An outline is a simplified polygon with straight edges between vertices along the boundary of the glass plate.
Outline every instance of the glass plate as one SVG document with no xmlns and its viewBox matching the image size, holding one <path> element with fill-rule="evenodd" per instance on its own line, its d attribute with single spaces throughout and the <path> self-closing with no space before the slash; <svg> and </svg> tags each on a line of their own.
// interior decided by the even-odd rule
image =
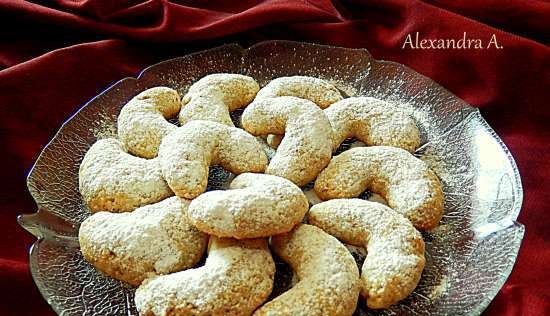
<svg viewBox="0 0 550 316">
<path fill-rule="evenodd" d="M 85 152 L 98 138 L 116 136 L 116 118 L 122 106 L 137 93 L 152 86 L 165 85 L 184 92 L 189 85 L 207 74 L 223 72 L 248 74 L 264 84 L 272 78 L 290 75 L 305 75 L 319 77 L 333 82 L 348 96 L 366 95 L 396 102 L 419 123 L 423 145 L 415 154 L 427 163 L 440 177 L 445 191 L 445 216 L 436 230 L 425 234 L 427 265 L 418 287 L 407 299 L 387 310 L 379 311 L 368 310 L 361 299 L 355 315 L 480 315 L 505 282 L 515 262 L 524 232 L 524 226 L 515 221 L 520 210 L 523 196 L 519 173 L 510 152 L 481 116 L 479 112 L 431 80 L 400 64 L 375 60 L 365 49 L 350 49 L 287 41 L 267 41 L 245 49 L 233 44 L 220 47 L 159 63 L 146 69 L 136 78 L 124 78 L 91 100 L 66 122 L 40 155 L 28 177 L 28 188 L 38 206 L 38 213 L 20 216 L 19 223 L 38 238 L 30 250 L 30 267 L 34 280 L 43 296 L 59 315 L 136 315 L 132 287 L 104 276 L 88 264 L 80 254 L 77 237 L 79 224 L 90 214 L 78 193 L 78 168 Z M 290 271 L 279 262 L 275 293 L 283 291 L 289 282 Z M 210 188 L 223 186 L 229 175 L 215 168 L 211 178 Z M 353 252 L 360 265 L 362 258 L 360 252 Z"/>
</svg>

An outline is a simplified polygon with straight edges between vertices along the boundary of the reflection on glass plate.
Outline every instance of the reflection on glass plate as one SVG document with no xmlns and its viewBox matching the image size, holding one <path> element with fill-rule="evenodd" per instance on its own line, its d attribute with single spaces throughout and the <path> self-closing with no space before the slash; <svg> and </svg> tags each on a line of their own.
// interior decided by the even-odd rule
<svg viewBox="0 0 550 316">
<path fill-rule="evenodd" d="M 425 233 L 427 265 L 418 288 L 407 299 L 387 310 L 379 311 L 368 310 L 361 302 L 355 315 L 479 315 L 494 297 L 507 278 L 514 264 L 523 237 L 524 227 L 516 221 L 522 202 L 522 188 L 516 165 L 507 148 L 475 109 L 429 79 L 400 64 L 374 60 L 367 51 L 284 41 L 269 41 L 244 49 L 237 45 L 228 45 L 159 63 L 146 69 L 138 78 L 125 78 L 94 98 L 68 120 L 43 151 L 28 177 L 28 187 L 38 206 L 39 212 L 19 217 L 19 223 L 38 238 L 30 252 L 30 265 L 33 277 L 43 296 L 59 315 L 137 315 L 133 302 L 133 288 L 100 274 L 87 263 L 80 254 L 77 237 L 79 225 L 89 214 L 78 193 L 78 167 L 87 149 L 99 138 L 116 135 L 116 118 L 120 109 L 130 98 L 146 88 L 161 85 L 169 86 L 183 93 L 191 83 L 208 74 L 219 72 L 243 73 L 254 77 L 263 85 L 272 78 L 289 75 L 306 75 L 319 77 L 333 82 L 348 96 L 367 95 L 399 103 L 404 111 L 413 116 L 420 126 L 423 146 L 415 153 L 437 173 L 443 183 L 445 195 L 445 215 L 440 226 L 432 232 Z M 275 293 L 283 290 L 289 285 L 291 272 L 279 263 Z M 223 187 L 230 175 L 217 168 L 211 173 L 210 188 Z M 363 257 L 360 251 L 352 251 L 360 264 Z"/>
</svg>

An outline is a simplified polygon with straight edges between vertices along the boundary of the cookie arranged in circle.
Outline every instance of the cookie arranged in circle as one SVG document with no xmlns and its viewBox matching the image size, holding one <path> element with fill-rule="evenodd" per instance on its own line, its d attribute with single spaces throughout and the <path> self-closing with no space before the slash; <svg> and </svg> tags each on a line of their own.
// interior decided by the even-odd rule
<svg viewBox="0 0 550 316">
<path fill-rule="evenodd" d="M 280 77 L 272 80 L 257 93 L 256 100 L 262 100 L 260 99 L 288 96 L 296 97 L 309 100 L 316 104 L 323 110 L 335 102 L 339 101 L 343 98 L 338 88 L 328 81 L 313 77 L 305 76 L 289 76 L 287 77 Z"/>
<path fill-rule="evenodd" d="M 179 94 L 173 89 L 166 87 L 153 87 L 140 93 L 129 101 L 121 110 L 117 122 L 118 137 L 131 154 L 145 158 L 154 158 L 157 154 L 160 143 L 165 136 L 178 127 L 167 120 L 174 117 L 179 113 L 181 106 Z"/>
<path fill-rule="evenodd" d="M 443 214 L 443 193 L 440 181 L 434 172 L 422 161 L 403 149 L 386 146 L 374 146 L 370 147 L 359 147 L 350 149 L 333 158 L 330 163 L 320 174 L 316 180 L 314 188 L 318 196 L 323 200 L 358 197 L 366 188 L 384 197 L 390 207 L 410 220 L 416 228 L 423 230 L 430 230 L 437 226 Z"/>
<path fill-rule="evenodd" d="M 199 230 L 218 237 L 249 238 L 267 237 L 289 231 L 302 220 L 309 207 L 308 201 L 301 189 L 290 181 L 280 177 L 264 174 L 245 173 L 238 176 L 232 181 L 228 190 L 219 190 L 203 193 L 192 201 L 189 208 L 189 217 L 191 221 Z"/>
<path fill-rule="evenodd" d="M 279 257 L 289 264 L 295 273 L 298 281 L 292 288 L 265 304 L 254 313 L 255 316 L 272 315 L 309 315 L 313 316 L 334 315 L 352 315 L 355 310 L 359 294 L 359 272 L 353 257 L 344 245 L 335 238 L 317 227 L 305 224 L 301 224 L 291 232 L 272 237 L 272 249 Z"/>
<path fill-rule="evenodd" d="M 324 111 L 328 118 L 333 129 L 333 149 L 336 150 L 345 139 L 353 137 L 361 141 L 370 146 L 390 146 L 402 148 L 412 153 L 420 146 L 420 133 L 415 121 L 396 106 L 384 101 L 375 98 L 367 97 L 350 97 L 337 102 L 333 104 Z"/>
<path fill-rule="evenodd" d="M 157 275 L 167 274 L 192 267 L 200 260 L 206 248 L 208 236 L 195 228 L 187 217 L 187 209 L 190 201 L 175 197 L 171 197 L 160 202 L 142 207 L 128 213 L 119 213 L 99 212 L 86 219 L 81 225 L 79 231 L 79 240 L 82 253 L 86 260 L 111 277 L 138 286 L 145 278 Z"/>
<path fill-rule="evenodd" d="M 408 296 L 416 287 L 420 279 L 425 264 L 424 249 L 424 242 L 421 235 L 405 217 L 388 207 L 376 202 L 371 202 L 359 199 L 336 199 L 314 205 L 308 213 L 308 222 L 322 229 L 326 232 L 345 242 L 353 245 L 366 247 L 367 255 L 362 267 L 361 278 L 361 294 L 366 299 L 368 307 L 376 309 L 387 308 Z"/>
<path fill-rule="evenodd" d="M 179 119 L 181 126 L 193 120 L 205 120 L 217 122 L 229 126 L 234 126 L 230 116 L 230 112 L 248 105 L 254 98 L 259 89 L 258 83 L 251 77 L 239 74 L 220 73 L 205 76 L 192 85 L 182 99 L 182 108 L 179 114 Z"/>
<path fill-rule="evenodd" d="M 135 291 L 135 302 L 140 315 L 154 316 L 175 315 L 219 315 L 248 316 L 267 299 L 272 290 L 275 271 L 275 265 L 267 245 L 266 239 L 248 239 L 239 241 L 234 239 L 225 239 L 211 236 L 208 250 L 208 256 L 203 266 L 147 280 Z"/>
<path fill-rule="evenodd" d="M 190 199 L 194 198 L 206 190 L 210 165 L 219 165 L 231 172 L 237 174 L 248 172 L 263 172 L 267 165 L 267 157 L 261 146 L 255 138 L 244 130 L 214 122 L 197 120 L 190 122 L 175 130 L 164 138 L 160 146 L 158 158 L 160 162 L 162 173 L 169 186 L 177 196 Z"/>
<path fill-rule="evenodd" d="M 323 110 L 343 98 L 337 87 L 328 81 L 318 78 L 306 76 L 290 76 L 276 78 L 272 80 L 258 92 L 255 100 L 259 100 L 269 98 L 288 96 L 296 97 L 308 100 L 314 103 Z M 277 148 L 282 140 L 283 135 L 269 134 L 267 137 L 267 142 L 272 148 Z"/>
<path fill-rule="evenodd" d="M 160 201 L 174 194 L 166 182 L 161 172 L 160 164 L 158 159 L 145 159 L 128 154 L 121 142 L 115 139 L 109 138 L 99 140 L 93 144 L 84 157 L 79 169 L 79 190 L 85 203 L 92 212 L 104 211 L 119 212 L 131 211 L 138 207 Z"/>
<path fill-rule="evenodd" d="M 241 118 L 244 129 L 254 135 L 281 134 L 286 134 L 269 164 L 266 173 L 283 177 L 290 180 L 299 186 L 303 186 L 316 178 L 320 171 L 329 163 L 332 153 L 332 130 L 328 119 L 321 109 L 312 102 L 301 98 L 287 96 L 287 97 L 268 98 L 255 101 L 246 108 Z"/>
</svg>

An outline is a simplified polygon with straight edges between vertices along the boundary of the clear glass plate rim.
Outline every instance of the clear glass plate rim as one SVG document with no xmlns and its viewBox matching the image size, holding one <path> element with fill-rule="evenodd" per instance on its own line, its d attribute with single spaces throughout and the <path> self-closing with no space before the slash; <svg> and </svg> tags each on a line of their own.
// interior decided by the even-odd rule
<svg viewBox="0 0 550 316">
<path fill-rule="evenodd" d="M 30 183 L 35 168 L 40 161 L 43 154 L 53 142 L 57 140 L 58 136 L 62 134 L 67 125 L 82 111 L 97 99 L 126 81 L 138 81 L 149 72 L 154 72 L 157 67 L 193 57 L 195 55 L 202 54 L 216 50 L 230 50 L 232 49 L 241 50 L 243 60 L 249 54 L 259 47 L 266 45 L 288 44 L 301 45 L 349 51 L 358 51 L 364 54 L 369 59 L 369 63 L 374 64 L 391 65 L 402 68 L 431 82 L 447 93 L 452 95 L 456 98 L 452 93 L 429 78 L 404 65 L 395 62 L 383 60 L 376 60 L 372 56 L 366 49 L 360 48 L 346 48 L 334 46 L 311 43 L 287 41 L 272 40 L 258 43 L 247 48 L 244 48 L 237 44 L 227 44 L 220 46 L 159 62 L 145 68 L 135 77 L 126 77 L 116 82 L 91 99 L 82 106 L 64 122 L 49 142 L 45 145 L 28 174 L 27 181 L 27 185 L 31 194 Z M 510 219 L 521 231 L 522 238 L 525 229 L 523 225 L 516 221 L 522 206 L 523 192 L 520 174 L 516 163 L 510 151 L 501 139 L 485 120 L 478 109 L 471 106 L 459 99 L 464 106 L 474 110 L 468 115 L 475 115 L 479 116 L 481 124 L 499 144 L 511 166 L 514 174 L 514 194 L 515 198 L 513 207 L 508 214 Z M 495 287 L 494 293 L 489 293 L 480 305 L 476 309 L 479 315 L 484 310 L 497 294 L 511 272 L 514 265 L 512 264 L 507 267 L 506 276 L 498 287 Z M 28 230 L 29 223 L 40 224 L 34 221 L 40 219 L 32 217 L 39 213 L 32 213 L 18 216 L 18 221 L 24 228 Z M 39 239 L 30 247 L 30 258 L 32 258 L 34 252 L 43 238 L 50 238 L 47 236 L 35 236 Z M 39 210 L 42 209 L 39 200 L 41 199 L 33 194 L 33 198 L 37 204 Z M 31 268 L 33 279 L 37 282 L 33 269 Z M 42 295 L 46 298 L 40 286 L 38 286 Z M 38 229 L 43 228 L 38 225 Z M 59 313 L 63 312 L 55 310 Z"/>
</svg>

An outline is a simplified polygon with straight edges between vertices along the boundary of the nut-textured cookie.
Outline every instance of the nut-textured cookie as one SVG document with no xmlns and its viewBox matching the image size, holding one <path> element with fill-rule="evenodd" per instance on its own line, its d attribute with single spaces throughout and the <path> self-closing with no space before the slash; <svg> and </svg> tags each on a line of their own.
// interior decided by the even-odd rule
<svg viewBox="0 0 550 316">
<path fill-rule="evenodd" d="M 362 266 L 361 281 L 361 295 L 366 299 L 368 307 L 376 309 L 387 308 L 408 296 L 418 284 L 425 264 L 424 249 L 424 242 L 421 235 L 404 216 L 381 204 L 358 199 L 336 199 L 313 205 L 308 214 L 309 223 L 321 228 L 326 232 L 347 243 L 358 246 L 364 246 L 368 253 Z"/>
<path fill-rule="evenodd" d="M 257 93 L 256 100 L 285 96 L 291 96 L 306 99 L 311 101 L 318 105 L 322 109 L 326 108 L 333 103 L 342 99 L 342 96 L 338 89 L 331 83 L 327 81 L 318 78 L 305 76 L 291 76 L 287 77 L 280 77 L 272 80 Z"/>
<path fill-rule="evenodd" d="M 304 185 L 313 180 L 328 163 L 332 154 L 332 129 L 327 117 L 319 107 L 311 101 L 295 97 L 274 97 L 255 101 L 246 108 L 242 116 L 242 124 L 244 129 L 254 135 L 281 134 L 286 134 L 266 170 L 266 173 L 283 177 L 288 179 L 300 186 Z"/>
<path fill-rule="evenodd" d="M 191 199 L 205 191 L 208 182 L 209 166 L 218 164 L 228 171 L 237 174 L 248 172 L 263 172 L 267 165 L 267 157 L 261 146 L 255 138 L 244 130 L 214 122 L 197 120 L 190 122 L 174 131 L 164 138 L 160 146 L 158 157 L 160 161 L 162 172 L 169 186 L 178 196 Z"/>
<path fill-rule="evenodd" d="M 147 280 L 135 292 L 135 304 L 141 316 L 212 315 L 248 316 L 267 299 L 273 288 L 275 266 L 265 239 L 250 239 L 238 241 L 234 239 L 221 239 L 211 236 L 209 247 L 209 253 L 204 266 Z"/>
<path fill-rule="evenodd" d="M 219 73 L 208 75 L 199 80 L 192 85 L 182 99 L 182 107 L 179 116 L 179 120 L 182 125 L 193 120 L 206 120 L 216 122 L 230 126 L 234 126 L 229 114 L 230 112 L 248 105 L 254 98 L 259 89 L 258 83 L 251 77 L 238 74 Z"/>
<path fill-rule="evenodd" d="M 433 171 L 422 161 L 403 149 L 385 146 L 373 146 L 371 147 L 360 147 L 350 149 L 333 158 L 328 166 L 321 172 L 316 181 L 314 189 L 317 195 L 324 200 L 339 198 L 349 198 L 358 196 L 367 189 L 379 194 L 384 197 L 390 207 L 409 219 L 417 229 L 430 230 L 437 226 L 442 216 L 443 210 L 443 194 L 440 181 Z"/>
<path fill-rule="evenodd" d="M 330 122 L 334 132 L 333 149 L 336 150 L 345 139 L 353 137 L 369 145 L 382 145 L 402 148 L 410 152 L 414 152 L 418 147 L 420 143 L 420 132 L 414 120 L 393 104 L 377 99 L 369 97 L 352 97 L 337 102 L 333 104 L 324 111 Z"/>
<path fill-rule="evenodd" d="M 166 87 L 156 87 L 145 90 L 134 97 L 122 108 L 118 118 L 117 124 L 118 136 L 129 152 L 140 157 L 147 158 L 152 158 L 156 156 L 162 138 L 178 127 L 166 120 L 170 118 L 177 116 L 181 106 L 179 94 L 173 89 Z"/>
<path fill-rule="evenodd" d="M 345 246 L 336 239 L 315 226 L 302 224 L 291 232 L 272 237 L 272 250 L 291 266 L 299 280 L 292 288 L 265 304 L 254 313 L 255 316 L 266 315 L 300 315 L 317 316 L 332 315 L 337 316 L 352 315 L 355 310 L 359 295 L 359 272 L 354 259 Z"/>
<path fill-rule="evenodd" d="M 203 193 L 192 201 L 189 210 L 189 216 L 194 225 L 200 230 L 219 237 L 249 238 L 266 237 L 290 231 L 294 226 L 302 220 L 309 207 L 308 201 L 301 189 L 290 181 L 280 177 L 263 174 L 244 173 L 236 177 L 231 183 L 229 189 L 224 191 L 220 190 Z"/>
<path fill-rule="evenodd" d="M 136 207 L 157 202 L 173 195 L 162 175 L 158 159 L 146 159 L 133 156 L 127 153 L 124 147 L 118 140 L 110 138 L 99 140 L 93 144 L 84 157 L 79 170 L 79 189 L 84 201 L 92 212 L 103 211 L 121 212 L 134 210 Z"/>
<path fill-rule="evenodd" d="M 291 76 L 289 77 L 280 77 L 272 80 L 257 93 L 256 100 L 267 98 L 286 96 L 293 96 L 309 100 L 315 103 L 323 110 L 335 102 L 342 100 L 342 96 L 338 89 L 332 83 L 318 78 L 305 76 Z M 269 134 L 267 137 L 267 143 L 274 148 L 278 147 L 283 137 L 282 135 Z"/>
<path fill-rule="evenodd" d="M 160 202 L 139 208 L 130 213 L 119 213 L 99 212 L 86 219 L 81 225 L 79 232 L 79 240 L 82 253 L 85 259 L 97 268 L 113 278 L 127 282 L 133 285 L 139 285 L 145 278 L 157 275 L 169 273 L 192 267 L 200 260 L 206 248 L 208 236 L 195 228 L 187 217 L 187 209 L 189 201 L 175 197 L 171 197 Z"/>
</svg>

